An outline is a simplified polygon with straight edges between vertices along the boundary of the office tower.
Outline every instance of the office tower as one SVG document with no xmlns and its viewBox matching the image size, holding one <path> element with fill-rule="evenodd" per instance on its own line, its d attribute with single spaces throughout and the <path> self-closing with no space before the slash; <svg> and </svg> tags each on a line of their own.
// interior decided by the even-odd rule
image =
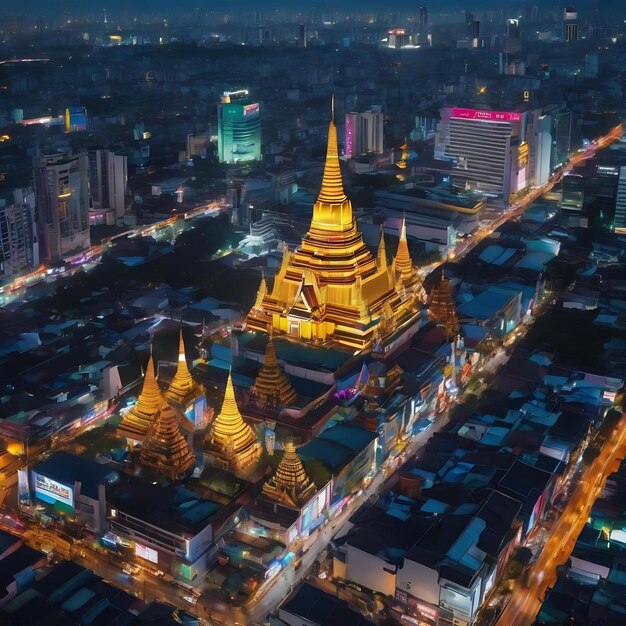
<svg viewBox="0 0 626 626">
<path fill-rule="evenodd" d="M 551 162 L 552 140 L 552 116 L 539 109 L 527 112 L 526 116 L 527 120 L 526 136 L 529 147 L 528 179 L 530 184 L 536 186 L 541 186 L 548 182 L 551 172 L 550 164 Z"/>
<path fill-rule="evenodd" d="M 428 10 L 427 6 L 420 6 L 419 11 L 418 26 L 420 27 L 420 31 L 424 31 L 425 32 L 428 28 L 429 23 Z"/>
<path fill-rule="evenodd" d="M 619 175 L 617 189 L 613 224 L 615 231 L 622 234 L 626 233 L 626 166 L 621 166 L 619 170 Z"/>
<path fill-rule="evenodd" d="M 45 263 L 56 263 L 62 261 L 65 256 L 88 249 L 90 245 L 89 220 L 89 169 L 88 156 L 85 152 L 74 156 L 70 153 L 61 153 L 47 154 L 39 153 L 34 158 L 34 174 L 36 201 L 36 215 L 41 261 Z"/>
<path fill-rule="evenodd" d="M 387 47 L 397 49 L 399 49 L 405 46 L 407 42 L 406 32 L 405 29 L 393 29 L 388 31 Z"/>
<path fill-rule="evenodd" d="M 261 136 L 260 107 L 259 103 L 252 103 L 242 100 L 231 101 L 229 96 L 225 96 L 218 105 L 218 155 L 221 163 L 232 163 L 261 160 Z"/>
<path fill-rule="evenodd" d="M 0 285 L 10 281 L 15 278 L 36 268 L 39 263 L 39 254 L 35 220 L 35 196 L 33 190 L 29 189 L 16 189 L 8 197 L 0 198 Z"/>
<path fill-rule="evenodd" d="M 526 24 L 536 24 L 539 19 L 539 7 L 536 5 L 524 5 L 523 10 L 523 19 Z"/>
<path fill-rule="evenodd" d="M 88 128 L 88 122 L 87 111 L 85 107 L 67 107 L 65 113 L 65 132 L 75 132 L 86 131 Z"/>
<path fill-rule="evenodd" d="M 471 40 L 476 38 L 480 36 L 480 21 L 474 19 L 474 14 L 472 13 L 466 12 L 465 17 L 465 28 L 466 38 Z"/>
<path fill-rule="evenodd" d="M 311 225 L 300 246 L 292 254 L 286 247 L 282 262 L 271 289 L 261 296 L 248 315 L 246 325 L 249 330 L 267 332 L 271 324 L 272 331 L 284 333 L 299 341 L 332 341 L 351 350 L 380 346 L 401 326 L 414 324 L 420 311 L 419 290 L 421 283 L 416 275 L 413 285 L 406 285 L 397 279 L 393 266 L 389 265 L 384 253 L 375 258 L 364 244 L 361 233 L 357 230 L 351 203 L 344 191 L 338 154 L 336 125 L 333 118 L 329 126 L 326 162 L 320 192 L 314 205 Z"/>
<path fill-rule="evenodd" d="M 551 135 L 553 144 L 551 154 L 551 170 L 567 162 L 571 148 L 572 122 L 572 115 L 570 111 L 556 108 L 550 112 L 552 123 Z"/>
<path fill-rule="evenodd" d="M 300 24 L 298 28 L 298 46 L 301 48 L 306 48 L 308 40 L 308 30 L 306 24 Z"/>
<path fill-rule="evenodd" d="M 506 34 L 505 51 L 510 54 L 514 54 L 521 51 L 521 33 L 519 21 L 518 19 L 508 19 L 506 23 Z"/>
<path fill-rule="evenodd" d="M 89 164 L 89 180 L 91 199 L 92 214 L 98 212 L 111 213 L 112 219 L 103 221 L 114 224 L 124 216 L 125 210 L 125 197 L 127 186 L 127 157 L 123 155 L 118 155 L 108 150 L 88 150 Z"/>
<path fill-rule="evenodd" d="M 384 116 L 382 112 L 382 107 L 377 106 L 363 113 L 348 113 L 345 117 L 345 155 L 349 158 L 370 153 L 380 154 L 384 153 L 383 140 Z"/>
<path fill-rule="evenodd" d="M 579 28 L 578 17 L 576 9 L 568 6 L 564 11 L 563 32 L 563 40 L 569 43 L 577 41 L 579 36 Z"/>
<path fill-rule="evenodd" d="M 517 112 L 492 111 L 446 107 L 441 110 L 441 121 L 438 126 L 435 142 L 435 158 L 439 160 L 450 161 L 452 165 L 453 186 L 462 189 L 471 189 L 501 198 L 504 206 L 508 205 L 510 195 L 518 191 L 526 185 L 526 174 L 527 158 L 523 155 L 526 149 L 521 146 L 523 139 L 522 114 Z"/>
</svg>

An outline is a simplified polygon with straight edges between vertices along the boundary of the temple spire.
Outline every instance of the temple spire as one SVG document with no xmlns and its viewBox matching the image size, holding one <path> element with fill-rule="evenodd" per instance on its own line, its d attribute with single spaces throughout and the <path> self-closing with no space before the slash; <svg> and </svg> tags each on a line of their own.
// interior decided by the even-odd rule
<svg viewBox="0 0 626 626">
<path fill-rule="evenodd" d="M 261 279 L 257 293 L 254 306 L 253 308 L 258 309 L 262 309 L 263 304 L 263 300 L 267 293 L 267 285 L 265 277 L 262 271 Z"/>
<path fill-rule="evenodd" d="M 163 403 L 163 396 L 156 380 L 153 356 L 151 346 L 149 359 L 145 370 L 143 383 L 141 392 L 136 403 L 124 416 L 118 428 L 119 434 L 135 441 L 143 441 L 147 434 L 151 423 Z"/>
<path fill-rule="evenodd" d="M 296 399 L 297 395 L 284 371 L 277 360 L 271 328 L 268 331 L 268 337 L 266 346 L 264 363 L 255 381 L 250 390 L 251 396 L 257 399 L 261 405 L 276 406 L 289 406 L 293 404 Z"/>
<path fill-rule="evenodd" d="M 179 347 L 177 367 L 176 372 L 165 395 L 167 400 L 181 406 L 193 396 L 197 397 L 200 393 L 199 387 L 195 384 L 187 365 L 182 327 L 181 325 L 179 337 Z"/>
<path fill-rule="evenodd" d="M 415 269 L 413 265 L 408 246 L 406 231 L 406 221 L 403 215 L 398 246 L 394 262 L 395 269 L 399 274 L 402 281 L 405 282 L 409 281 L 415 274 Z"/>
<path fill-rule="evenodd" d="M 377 265 L 379 269 L 387 269 L 387 265 L 386 246 L 384 236 L 384 230 L 381 225 L 381 231 L 380 240 L 378 248 L 377 261 Z"/>
<path fill-rule="evenodd" d="M 348 200 L 343 188 L 338 149 L 337 131 L 334 119 L 334 97 L 333 95 L 332 106 L 332 117 L 329 124 L 326 159 L 322 183 L 317 202 L 328 204 L 341 204 Z"/>
<path fill-rule="evenodd" d="M 460 326 L 452 290 L 453 288 L 451 281 L 444 277 L 442 272 L 441 280 L 438 285 L 431 290 L 429 310 L 432 319 L 439 322 L 445 327 L 447 336 L 451 340 L 455 339 L 458 335 L 460 330 Z"/>
</svg>

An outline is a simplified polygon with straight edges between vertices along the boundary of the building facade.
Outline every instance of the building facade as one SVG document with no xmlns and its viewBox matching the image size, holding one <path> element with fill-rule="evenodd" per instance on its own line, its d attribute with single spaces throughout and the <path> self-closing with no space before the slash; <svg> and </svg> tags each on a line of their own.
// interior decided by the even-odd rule
<svg viewBox="0 0 626 626">
<path fill-rule="evenodd" d="M 218 155 L 221 163 L 232 163 L 261 160 L 261 133 L 260 104 L 240 101 L 231 102 L 229 99 L 218 104 Z"/>
<path fill-rule="evenodd" d="M 40 245 L 40 256 L 42 261 L 48 263 L 58 263 L 71 253 L 78 253 L 89 248 L 90 244 L 89 221 L 89 174 L 88 157 L 86 153 L 74 155 L 68 153 L 46 154 L 39 153 L 34 160 L 34 173 L 36 200 L 37 229 Z"/>
<path fill-rule="evenodd" d="M 92 150 L 88 151 L 89 167 L 90 203 L 90 223 L 104 223 L 113 225 L 125 215 L 125 197 L 127 185 L 127 157 L 123 155 L 118 155 L 108 150 Z"/>
<path fill-rule="evenodd" d="M 380 107 L 375 107 L 370 110 L 360 113 L 351 112 L 346 114 L 345 119 L 345 156 L 350 158 L 364 154 L 381 154 L 384 152 L 383 141 L 383 136 L 384 116 Z"/>
</svg>

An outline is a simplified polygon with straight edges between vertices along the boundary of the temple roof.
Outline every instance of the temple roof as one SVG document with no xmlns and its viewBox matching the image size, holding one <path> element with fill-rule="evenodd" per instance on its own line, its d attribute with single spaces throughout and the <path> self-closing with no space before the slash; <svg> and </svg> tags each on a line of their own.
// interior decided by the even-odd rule
<svg viewBox="0 0 626 626">
<path fill-rule="evenodd" d="M 153 421 L 140 453 L 140 463 L 174 478 L 182 476 L 188 472 L 195 464 L 195 458 L 180 430 L 179 424 L 182 416 L 179 411 L 167 403 L 163 402 Z"/>
<path fill-rule="evenodd" d="M 237 405 L 232 380 L 232 374 L 229 372 L 224 398 L 221 410 L 211 426 L 209 437 L 211 447 L 215 449 L 228 458 L 235 458 L 252 445 L 258 442 L 253 430 L 243 419 Z"/>
<path fill-rule="evenodd" d="M 158 411 L 164 400 L 156 380 L 152 352 L 146 367 L 142 389 L 136 404 L 125 414 L 118 428 L 118 433 L 131 439 L 140 440 L 145 439 L 151 424 L 153 418 Z"/>
<path fill-rule="evenodd" d="M 252 396 L 258 400 L 262 405 L 277 406 L 275 405 L 290 406 L 295 402 L 297 395 L 284 371 L 277 360 L 272 334 L 269 332 L 266 346 L 264 363 L 255 381 L 250 390 Z"/>
<path fill-rule="evenodd" d="M 441 281 L 431 290 L 429 309 L 432 318 L 444 324 L 447 333 L 449 337 L 456 337 L 459 333 L 460 327 L 456 307 L 452 293 L 452 284 L 450 280 L 442 276 Z"/>
<path fill-rule="evenodd" d="M 394 262 L 395 269 L 400 275 L 402 281 L 404 282 L 408 281 L 415 276 L 416 271 L 412 261 L 408 247 L 406 232 L 406 221 L 403 217 L 398 246 Z"/>
<path fill-rule="evenodd" d="M 183 403 L 194 395 L 198 397 L 202 393 L 199 387 L 194 381 L 189 371 L 186 359 L 185 348 L 182 329 L 181 327 L 179 339 L 179 351 L 178 362 L 176 372 L 165 394 L 165 398 L 169 401 L 179 404 Z"/>
<path fill-rule="evenodd" d="M 269 498 L 297 506 L 303 505 L 312 497 L 316 488 L 308 476 L 293 444 L 290 440 L 284 447 L 284 454 L 275 473 L 263 486 L 263 494 Z"/>
</svg>

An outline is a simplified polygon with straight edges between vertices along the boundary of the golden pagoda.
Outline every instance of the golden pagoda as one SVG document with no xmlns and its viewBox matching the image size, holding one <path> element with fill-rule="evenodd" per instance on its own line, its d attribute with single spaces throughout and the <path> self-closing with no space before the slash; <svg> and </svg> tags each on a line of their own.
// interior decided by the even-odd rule
<svg viewBox="0 0 626 626">
<path fill-rule="evenodd" d="M 182 329 L 181 327 L 179 339 L 179 351 L 178 362 L 176 372 L 165 394 L 166 400 L 174 405 L 185 413 L 189 404 L 199 397 L 203 395 L 203 391 L 200 385 L 195 382 L 190 374 L 186 360 L 185 348 Z"/>
<path fill-rule="evenodd" d="M 442 276 L 438 285 L 431 290 L 429 309 L 431 318 L 441 323 L 445 327 L 448 338 L 452 340 L 458 336 L 460 331 L 460 327 L 452 290 L 453 288 L 450 280 Z"/>
<path fill-rule="evenodd" d="M 214 457 L 216 464 L 226 469 L 237 472 L 245 469 L 255 464 L 259 460 L 261 452 L 261 446 L 249 424 L 244 421 L 239 411 L 235 396 L 231 373 L 229 372 L 223 404 L 220 412 L 212 424 L 206 442 L 210 454 Z"/>
<path fill-rule="evenodd" d="M 131 440 L 139 442 L 144 440 L 147 435 L 151 424 L 154 417 L 158 412 L 164 400 L 156 380 L 152 352 L 147 363 L 142 390 L 136 403 L 123 417 L 122 421 L 117 429 L 118 434 Z"/>
<path fill-rule="evenodd" d="M 250 389 L 251 396 L 256 399 L 261 406 L 290 406 L 295 402 L 297 395 L 283 369 L 278 362 L 274 346 L 271 329 L 268 333 L 268 337 L 266 345 L 264 363 L 254 383 Z"/>
<path fill-rule="evenodd" d="M 393 264 L 394 269 L 398 282 L 398 287 L 412 292 L 422 302 L 425 298 L 423 287 L 418 273 L 412 261 L 409 250 L 406 232 L 406 221 L 403 216 L 398 246 Z"/>
<path fill-rule="evenodd" d="M 316 486 L 307 475 L 293 443 L 289 441 L 284 445 L 284 454 L 275 472 L 262 487 L 262 494 L 269 499 L 283 504 L 289 507 L 298 509 L 305 505 L 313 496 L 316 491 Z"/>
<path fill-rule="evenodd" d="M 180 430 L 180 422 L 182 415 L 177 409 L 163 401 L 152 423 L 141 449 L 139 463 L 173 479 L 182 478 L 192 469 L 195 463 L 195 458 Z"/>
<path fill-rule="evenodd" d="M 380 322 L 382 308 L 387 303 L 392 309 L 394 320 L 393 329 L 410 318 L 413 313 L 396 290 L 396 281 L 391 267 L 383 266 L 370 253 L 357 229 L 351 203 L 344 191 L 338 155 L 337 131 L 333 116 L 329 125 L 327 152 L 321 189 L 313 208 L 313 215 L 310 227 L 301 244 L 292 254 L 286 248 L 281 266 L 275 277 L 272 289 L 260 297 L 246 319 L 247 329 L 266 332 L 268 321 L 274 330 L 305 341 L 332 341 L 353 349 L 369 348 L 374 338 L 376 329 Z"/>
</svg>

